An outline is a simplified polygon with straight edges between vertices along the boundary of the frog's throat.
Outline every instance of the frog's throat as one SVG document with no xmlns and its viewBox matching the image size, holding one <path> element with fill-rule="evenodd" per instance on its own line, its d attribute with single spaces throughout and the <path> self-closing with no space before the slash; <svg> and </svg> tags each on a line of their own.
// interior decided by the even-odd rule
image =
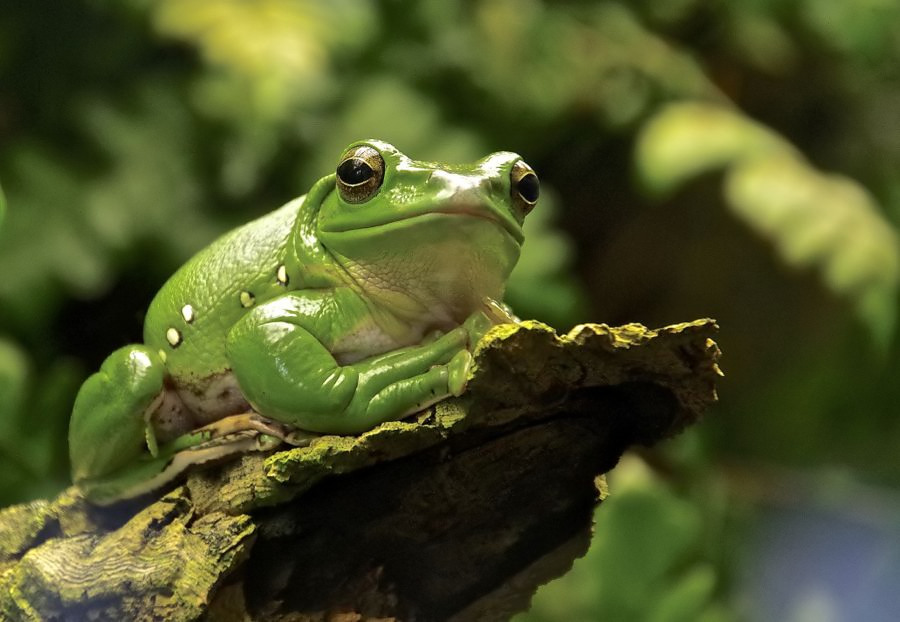
<svg viewBox="0 0 900 622">
<path fill-rule="evenodd" d="M 452 247 L 466 242 L 449 240 L 450 247 L 442 248 L 442 240 L 432 240 L 419 246 L 384 258 L 350 252 L 345 254 L 341 249 L 329 246 L 329 251 L 351 281 L 355 289 L 376 305 L 411 323 L 418 323 L 423 320 L 442 330 L 448 326 L 460 323 L 473 312 L 482 306 L 482 300 L 485 296 L 502 299 L 505 282 L 515 263 L 519 248 L 513 239 L 497 225 L 485 225 L 494 243 L 485 243 L 486 252 L 454 253 Z M 472 217 L 432 214 L 428 217 L 467 219 Z M 353 235 L 361 232 L 355 231 L 339 235 Z M 365 229 L 370 234 L 375 228 Z"/>
</svg>

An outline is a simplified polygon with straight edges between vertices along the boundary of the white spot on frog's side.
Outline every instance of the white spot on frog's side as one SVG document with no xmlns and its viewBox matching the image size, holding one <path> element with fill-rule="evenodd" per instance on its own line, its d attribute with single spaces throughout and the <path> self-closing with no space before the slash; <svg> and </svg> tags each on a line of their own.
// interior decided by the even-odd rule
<svg viewBox="0 0 900 622">
<path fill-rule="evenodd" d="M 286 286 L 289 281 L 289 279 L 286 266 L 283 264 L 278 267 L 276 275 L 277 280 L 279 284 Z"/>
<path fill-rule="evenodd" d="M 181 310 L 181 314 L 185 322 L 189 324 L 193 322 L 194 318 L 194 311 L 193 307 L 189 304 L 185 304 Z"/>
<path fill-rule="evenodd" d="M 255 297 L 250 292 L 246 291 L 242 291 L 240 294 L 240 302 L 243 307 L 247 308 L 252 307 L 255 301 Z"/>
<path fill-rule="evenodd" d="M 178 347 L 182 341 L 182 336 L 180 332 L 173 327 L 169 327 L 166 332 L 166 338 L 171 347 L 174 348 Z"/>
<path fill-rule="evenodd" d="M 165 351 L 161 349 L 157 352 L 162 362 L 165 364 L 167 359 L 167 355 Z"/>
</svg>

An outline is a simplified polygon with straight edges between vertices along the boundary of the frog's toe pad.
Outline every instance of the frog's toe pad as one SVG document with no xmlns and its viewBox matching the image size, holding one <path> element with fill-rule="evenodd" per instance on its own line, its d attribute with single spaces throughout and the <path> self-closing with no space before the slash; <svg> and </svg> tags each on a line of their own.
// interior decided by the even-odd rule
<svg viewBox="0 0 900 622">
<path fill-rule="evenodd" d="M 452 396 L 459 396 L 464 392 L 473 362 L 472 354 L 467 350 L 462 350 L 455 355 L 448 365 L 448 390 Z"/>
<path fill-rule="evenodd" d="M 304 447 L 309 446 L 312 442 L 314 440 L 322 435 L 298 429 L 290 432 L 284 436 L 284 442 L 295 447 Z"/>
</svg>

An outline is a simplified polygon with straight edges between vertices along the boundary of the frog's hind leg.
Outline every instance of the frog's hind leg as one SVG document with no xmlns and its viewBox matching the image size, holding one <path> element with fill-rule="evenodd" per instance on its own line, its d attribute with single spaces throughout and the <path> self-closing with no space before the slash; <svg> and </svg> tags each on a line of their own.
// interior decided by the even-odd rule
<svg viewBox="0 0 900 622">
<path fill-rule="evenodd" d="M 148 414 L 156 409 L 165 397 L 165 366 L 156 351 L 141 345 L 130 345 L 115 351 L 102 364 L 100 370 L 86 380 L 76 397 L 69 429 L 69 442 L 72 476 L 75 483 L 106 476 L 131 465 L 147 450 L 148 442 L 155 443 L 155 436 L 149 433 Z"/>
<path fill-rule="evenodd" d="M 157 489 L 175 479 L 189 467 L 219 461 L 231 456 L 257 451 L 269 451 L 284 442 L 297 446 L 305 446 L 318 435 L 294 430 L 284 424 L 265 418 L 254 412 L 248 412 L 230 416 L 191 431 L 159 447 L 156 456 L 144 452 L 130 467 L 113 476 L 83 483 L 93 501 L 101 505 L 139 496 Z"/>
</svg>

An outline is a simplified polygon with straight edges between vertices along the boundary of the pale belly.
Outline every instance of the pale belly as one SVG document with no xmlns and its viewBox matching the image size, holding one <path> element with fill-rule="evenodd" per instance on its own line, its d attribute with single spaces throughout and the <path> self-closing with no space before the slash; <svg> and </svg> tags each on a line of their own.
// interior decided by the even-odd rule
<svg viewBox="0 0 900 622">
<path fill-rule="evenodd" d="M 162 398 L 151 415 L 151 419 L 159 442 L 164 443 L 201 426 L 208 424 L 228 416 L 252 411 L 251 407 L 244 397 L 235 377 L 229 370 L 190 385 L 181 384 L 174 378 L 167 379 Z"/>
</svg>

